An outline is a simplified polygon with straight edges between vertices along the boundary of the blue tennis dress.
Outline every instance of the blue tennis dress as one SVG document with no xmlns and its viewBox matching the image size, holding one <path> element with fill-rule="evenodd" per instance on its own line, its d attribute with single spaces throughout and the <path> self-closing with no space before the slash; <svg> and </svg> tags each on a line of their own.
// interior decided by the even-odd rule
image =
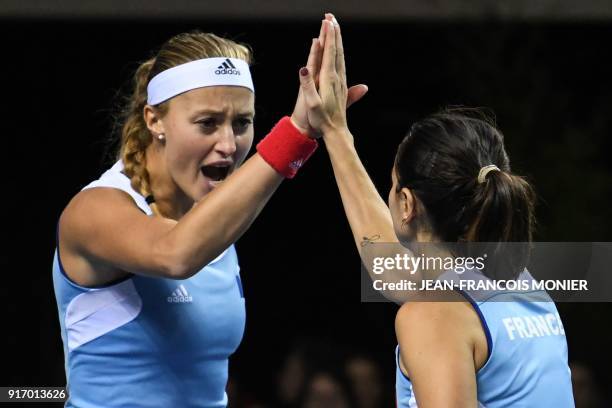
<svg viewBox="0 0 612 408">
<path fill-rule="evenodd" d="M 487 340 L 489 353 L 486 363 L 476 374 L 478 407 L 493 408 L 509 407 L 516 408 L 565 408 L 574 407 L 566 338 L 563 326 L 555 305 L 545 291 L 535 292 L 494 292 L 486 294 L 466 291 L 459 291 L 470 302 L 480 318 Z M 412 383 L 399 368 L 399 348 L 396 348 L 396 391 L 397 407 L 412 408 L 419 406 L 413 391 Z M 525 270 L 519 278 L 523 280 L 532 280 L 531 275 Z M 478 277 L 467 272 L 464 278 L 485 279 L 482 274 Z M 448 273 L 440 279 L 454 279 Z"/>
<path fill-rule="evenodd" d="M 71 281 L 63 269 L 59 252 L 56 250 L 53 263 L 53 280 L 63 341 L 69 398 L 65 406 L 82 408 L 147 407 L 223 407 L 227 405 L 226 385 L 228 377 L 228 359 L 241 343 L 245 324 L 245 306 L 236 251 L 233 244 L 214 260 L 189 279 L 177 280 L 132 275 L 118 283 L 95 289 L 82 287 Z M 85 188 L 102 187 L 118 188 L 129 194 L 140 209 L 148 215 L 153 214 L 144 197 L 132 189 L 128 178 L 122 173 L 123 165 L 118 161 L 114 166 Z"/>
</svg>

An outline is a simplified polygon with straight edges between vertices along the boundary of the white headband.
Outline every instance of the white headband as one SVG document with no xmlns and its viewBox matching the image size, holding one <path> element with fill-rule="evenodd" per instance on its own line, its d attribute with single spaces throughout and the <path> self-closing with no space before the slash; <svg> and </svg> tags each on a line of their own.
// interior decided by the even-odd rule
<svg viewBox="0 0 612 408">
<path fill-rule="evenodd" d="M 163 71 L 152 78 L 147 87 L 147 104 L 152 105 L 157 105 L 175 96 L 193 89 L 214 86 L 234 86 L 245 87 L 254 92 L 254 88 L 248 64 L 244 60 L 233 58 L 219 57 L 221 58 L 209 58 L 188 62 Z"/>
</svg>

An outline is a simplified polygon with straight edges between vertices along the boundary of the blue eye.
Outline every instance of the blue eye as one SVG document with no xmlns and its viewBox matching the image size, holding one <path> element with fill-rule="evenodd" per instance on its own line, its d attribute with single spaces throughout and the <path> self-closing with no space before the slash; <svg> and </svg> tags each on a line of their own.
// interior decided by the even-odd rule
<svg viewBox="0 0 612 408">
<path fill-rule="evenodd" d="M 242 118 L 237 121 L 239 125 L 245 127 L 251 124 L 252 122 L 252 120 L 247 118 Z"/>
<path fill-rule="evenodd" d="M 207 129 L 211 129 L 216 127 L 217 123 L 215 118 L 206 118 L 195 122 L 198 123 L 202 128 Z"/>
<path fill-rule="evenodd" d="M 252 120 L 248 118 L 240 118 L 240 119 L 235 120 L 233 125 L 235 134 L 239 134 L 245 132 L 252 123 Z"/>
</svg>

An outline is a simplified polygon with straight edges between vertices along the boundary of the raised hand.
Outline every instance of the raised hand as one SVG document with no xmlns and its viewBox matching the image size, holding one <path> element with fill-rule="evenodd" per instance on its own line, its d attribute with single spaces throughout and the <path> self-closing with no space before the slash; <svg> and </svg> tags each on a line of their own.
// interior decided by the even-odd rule
<svg viewBox="0 0 612 408">
<path fill-rule="evenodd" d="M 323 21 L 318 39 L 313 39 L 311 46 L 307 64 L 300 71 L 300 89 L 292 119 L 293 123 L 301 129 L 316 137 L 325 131 L 324 127 L 346 127 L 346 108 L 363 97 L 368 89 L 365 85 L 353 86 L 347 90 L 346 83 L 346 73 L 344 59 L 344 52 L 339 24 L 332 14 L 328 13 Z"/>
<path fill-rule="evenodd" d="M 300 129 L 303 133 L 307 133 L 312 137 L 317 138 L 321 136 L 319 132 L 309 126 L 308 117 L 307 118 L 308 111 L 302 87 L 300 86 L 296 103 L 291 119 L 294 125 Z M 319 70 L 321 63 L 322 52 L 321 41 L 324 27 L 322 23 L 321 32 L 319 38 L 313 38 L 306 66 L 307 70 L 312 73 L 313 78 L 318 79 Z"/>
</svg>

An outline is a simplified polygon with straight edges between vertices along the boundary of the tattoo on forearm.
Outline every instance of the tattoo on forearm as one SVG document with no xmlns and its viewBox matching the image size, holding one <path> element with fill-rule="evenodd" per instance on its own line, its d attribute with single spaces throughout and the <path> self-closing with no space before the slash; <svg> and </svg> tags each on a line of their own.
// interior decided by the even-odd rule
<svg viewBox="0 0 612 408">
<path fill-rule="evenodd" d="M 378 234 L 377 234 L 370 237 L 363 237 L 361 244 L 362 247 L 368 244 L 374 243 L 374 241 L 376 241 L 380 239 L 380 235 Z"/>
</svg>

